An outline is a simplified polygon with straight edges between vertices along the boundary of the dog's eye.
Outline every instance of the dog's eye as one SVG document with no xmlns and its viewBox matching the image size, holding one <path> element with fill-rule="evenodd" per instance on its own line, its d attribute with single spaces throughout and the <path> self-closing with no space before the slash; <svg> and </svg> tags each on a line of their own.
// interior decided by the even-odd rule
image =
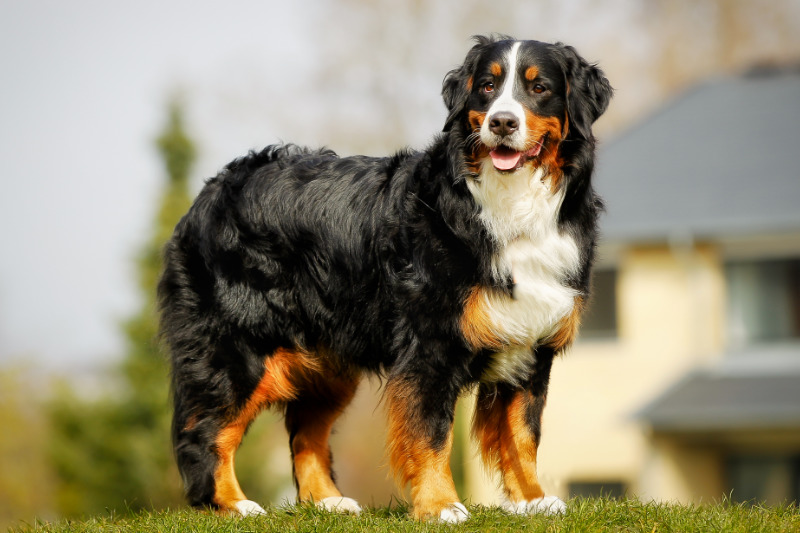
<svg viewBox="0 0 800 533">
<path fill-rule="evenodd" d="M 535 84 L 533 87 L 533 92 L 537 94 L 539 94 L 544 93 L 547 89 L 546 87 L 540 84 Z"/>
<path fill-rule="evenodd" d="M 488 82 L 484 84 L 482 89 L 485 94 L 493 93 L 495 89 L 494 85 L 492 82 Z"/>
</svg>

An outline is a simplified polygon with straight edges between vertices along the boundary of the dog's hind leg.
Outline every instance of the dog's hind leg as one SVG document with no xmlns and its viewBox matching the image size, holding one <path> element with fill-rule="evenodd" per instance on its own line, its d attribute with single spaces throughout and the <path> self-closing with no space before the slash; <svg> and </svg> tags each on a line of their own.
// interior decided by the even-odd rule
<svg viewBox="0 0 800 533">
<path fill-rule="evenodd" d="M 217 437 L 215 446 L 218 457 L 218 461 L 214 476 L 215 488 L 214 503 L 222 510 L 234 511 L 245 516 L 251 515 L 266 514 L 265 510 L 253 501 L 247 500 L 236 478 L 234 463 L 235 453 L 250 422 L 238 421 L 225 427 Z"/>
<path fill-rule="evenodd" d="M 261 514 L 265 512 L 258 504 L 246 499 L 237 479 L 234 464 L 235 454 L 248 427 L 260 412 L 273 405 L 285 405 L 295 400 L 303 383 L 319 371 L 316 358 L 301 350 L 279 349 L 264 359 L 264 369 L 260 380 L 250 394 L 236 408 L 230 409 L 223 422 L 218 424 L 211 448 L 216 459 L 213 474 L 213 494 L 211 504 L 222 511 L 233 511 L 244 515 Z"/>
<path fill-rule="evenodd" d="M 359 381 L 359 375 L 329 375 L 327 372 L 325 377 L 312 379 L 294 401 L 289 402 L 286 407 L 286 426 L 290 436 L 290 445 L 292 456 L 294 478 L 300 501 L 312 501 L 318 506 L 333 511 L 358 513 L 362 510 L 355 500 L 343 497 L 336 485 L 332 467 L 332 456 L 328 441 L 333 424 L 349 403 L 355 394 Z"/>
<path fill-rule="evenodd" d="M 176 401 L 173 423 L 174 443 L 177 463 L 183 479 L 187 498 L 192 506 L 197 507 L 207 506 L 222 511 L 231 511 L 246 515 L 264 513 L 263 509 L 253 502 L 246 500 L 234 473 L 234 455 L 249 422 L 246 418 L 240 417 L 228 422 L 215 407 L 203 408 L 196 400 L 191 407 L 184 406 L 185 401 Z"/>
</svg>

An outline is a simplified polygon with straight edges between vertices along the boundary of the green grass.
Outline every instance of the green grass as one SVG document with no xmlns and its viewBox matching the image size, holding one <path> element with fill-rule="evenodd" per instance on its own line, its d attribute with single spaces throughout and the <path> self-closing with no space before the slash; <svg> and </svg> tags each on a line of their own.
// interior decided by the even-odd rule
<svg viewBox="0 0 800 533">
<path fill-rule="evenodd" d="M 408 507 L 402 504 L 386 508 L 366 509 L 359 517 L 326 513 L 308 505 L 285 508 L 270 508 L 267 516 L 246 518 L 224 517 L 189 510 L 149 512 L 123 517 L 107 516 L 78 521 L 63 521 L 52 523 L 23 524 L 8 530 L 15 532 L 160 532 L 214 532 L 249 533 L 298 531 L 303 532 L 365 532 L 392 533 L 428 531 L 484 533 L 488 531 L 507 532 L 641 532 L 650 533 L 673 532 L 800 532 L 800 512 L 796 506 L 764 507 L 726 503 L 713 505 L 687 506 L 645 503 L 636 500 L 580 499 L 568 502 L 568 513 L 564 516 L 511 516 L 495 508 L 471 507 L 472 516 L 466 523 L 455 525 L 415 522 L 407 516 Z"/>
</svg>

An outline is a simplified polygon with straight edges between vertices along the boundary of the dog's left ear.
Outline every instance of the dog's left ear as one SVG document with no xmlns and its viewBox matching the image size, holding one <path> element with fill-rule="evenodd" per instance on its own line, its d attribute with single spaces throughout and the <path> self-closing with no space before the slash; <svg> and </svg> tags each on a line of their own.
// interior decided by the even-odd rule
<svg viewBox="0 0 800 533">
<path fill-rule="evenodd" d="M 577 129 L 579 134 L 584 138 L 588 139 L 591 135 L 591 125 L 606 111 L 614 91 L 604 73 L 595 65 L 589 63 L 579 55 L 573 47 L 557 42 L 555 46 L 560 55 L 568 86 L 567 105 L 571 130 Z"/>
<path fill-rule="evenodd" d="M 448 131 L 465 108 L 472 88 L 472 79 L 481 50 L 494 41 L 492 37 L 474 36 L 476 43 L 468 53 L 463 64 L 459 67 L 448 72 L 443 81 L 442 96 L 448 111 L 448 116 L 442 131 Z"/>
</svg>

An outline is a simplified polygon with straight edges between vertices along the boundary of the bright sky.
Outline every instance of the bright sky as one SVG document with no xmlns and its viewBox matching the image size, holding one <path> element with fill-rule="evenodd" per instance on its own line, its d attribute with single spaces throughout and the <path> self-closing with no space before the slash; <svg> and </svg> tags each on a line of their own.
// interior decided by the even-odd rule
<svg viewBox="0 0 800 533">
<path fill-rule="evenodd" d="M 196 1 L 141 0 L 127 3 L 85 0 L 7 1 L 0 3 L 0 157 L 2 192 L 0 196 L 0 363 L 32 359 L 56 368 L 80 367 L 120 355 L 122 343 L 117 324 L 136 309 L 136 292 L 132 258 L 149 233 L 148 227 L 155 208 L 162 171 L 152 143 L 165 117 L 165 102 L 176 89 L 199 86 L 211 95 L 226 95 L 228 86 L 248 80 L 247 70 L 259 66 L 302 68 L 301 58 L 313 57 L 302 41 L 303 10 L 290 11 L 287 2 L 253 2 L 227 1 L 218 9 Z M 257 145 L 252 128 L 239 131 L 233 126 L 211 124 L 212 133 L 200 142 L 213 145 L 214 164 L 201 162 L 198 176 L 212 176 L 227 160 Z M 256 132 L 264 144 L 275 139 L 275 132 Z"/>
<path fill-rule="evenodd" d="M 143 0 L 125 3 L 96 0 L 0 0 L 0 158 L 3 192 L 0 196 L 0 364 L 23 360 L 55 370 L 77 370 L 120 356 L 123 349 L 119 323 L 137 309 L 134 255 L 148 236 L 163 174 L 152 143 L 165 119 L 166 102 L 176 91 L 187 98 L 190 133 L 199 145 L 200 158 L 194 176 L 195 188 L 233 158 L 278 140 L 337 147 L 337 140 L 323 136 L 324 120 L 376 112 L 372 90 L 389 92 L 391 97 L 415 93 L 417 100 L 397 101 L 397 108 L 426 109 L 428 123 L 415 125 L 402 141 L 417 146 L 429 140 L 445 116 L 438 89 L 445 72 L 456 65 L 470 45 L 469 34 L 450 35 L 460 19 L 445 13 L 412 22 L 412 28 L 399 27 L 391 13 L 347 14 L 344 3 L 327 0 L 206 2 L 195 0 Z M 401 47 L 410 39 L 422 39 L 431 44 L 422 78 L 397 80 L 405 85 L 382 87 L 370 65 L 380 47 Z M 324 61 L 327 53 L 339 46 L 352 63 L 347 75 Z M 320 116 L 320 102 L 335 95 L 338 115 Z M 325 84 L 315 85 L 311 72 L 332 71 Z M 303 122 L 302 127 L 285 127 L 273 132 L 276 122 Z M 478 17 L 481 32 L 490 22 Z"/>
<path fill-rule="evenodd" d="M 165 119 L 167 101 L 177 92 L 186 96 L 190 132 L 201 154 L 194 176 L 195 188 L 233 158 L 278 140 L 327 145 L 339 149 L 363 139 L 387 142 L 386 131 L 412 146 L 424 146 L 445 117 L 439 93 L 442 76 L 464 57 L 471 34 L 502 30 L 522 37 L 573 43 L 590 61 L 599 61 L 617 89 L 614 105 L 642 110 L 658 90 L 652 81 L 654 49 L 646 22 L 650 13 L 638 0 L 511 1 L 453 0 L 424 3 L 398 1 L 391 8 L 366 0 L 326 0 L 262 1 L 144 0 L 126 3 L 103 0 L 0 0 L 0 280 L 0 364 L 29 360 L 48 369 L 77 370 L 119 357 L 123 350 L 119 323 L 137 309 L 133 257 L 148 236 L 163 176 L 153 142 Z M 393 129 L 370 130 L 378 120 L 391 120 Z M 339 138 L 324 129 L 332 121 L 339 126 Z M 401 64 L 383 61 L 389 50 Z"/>
</svg>

